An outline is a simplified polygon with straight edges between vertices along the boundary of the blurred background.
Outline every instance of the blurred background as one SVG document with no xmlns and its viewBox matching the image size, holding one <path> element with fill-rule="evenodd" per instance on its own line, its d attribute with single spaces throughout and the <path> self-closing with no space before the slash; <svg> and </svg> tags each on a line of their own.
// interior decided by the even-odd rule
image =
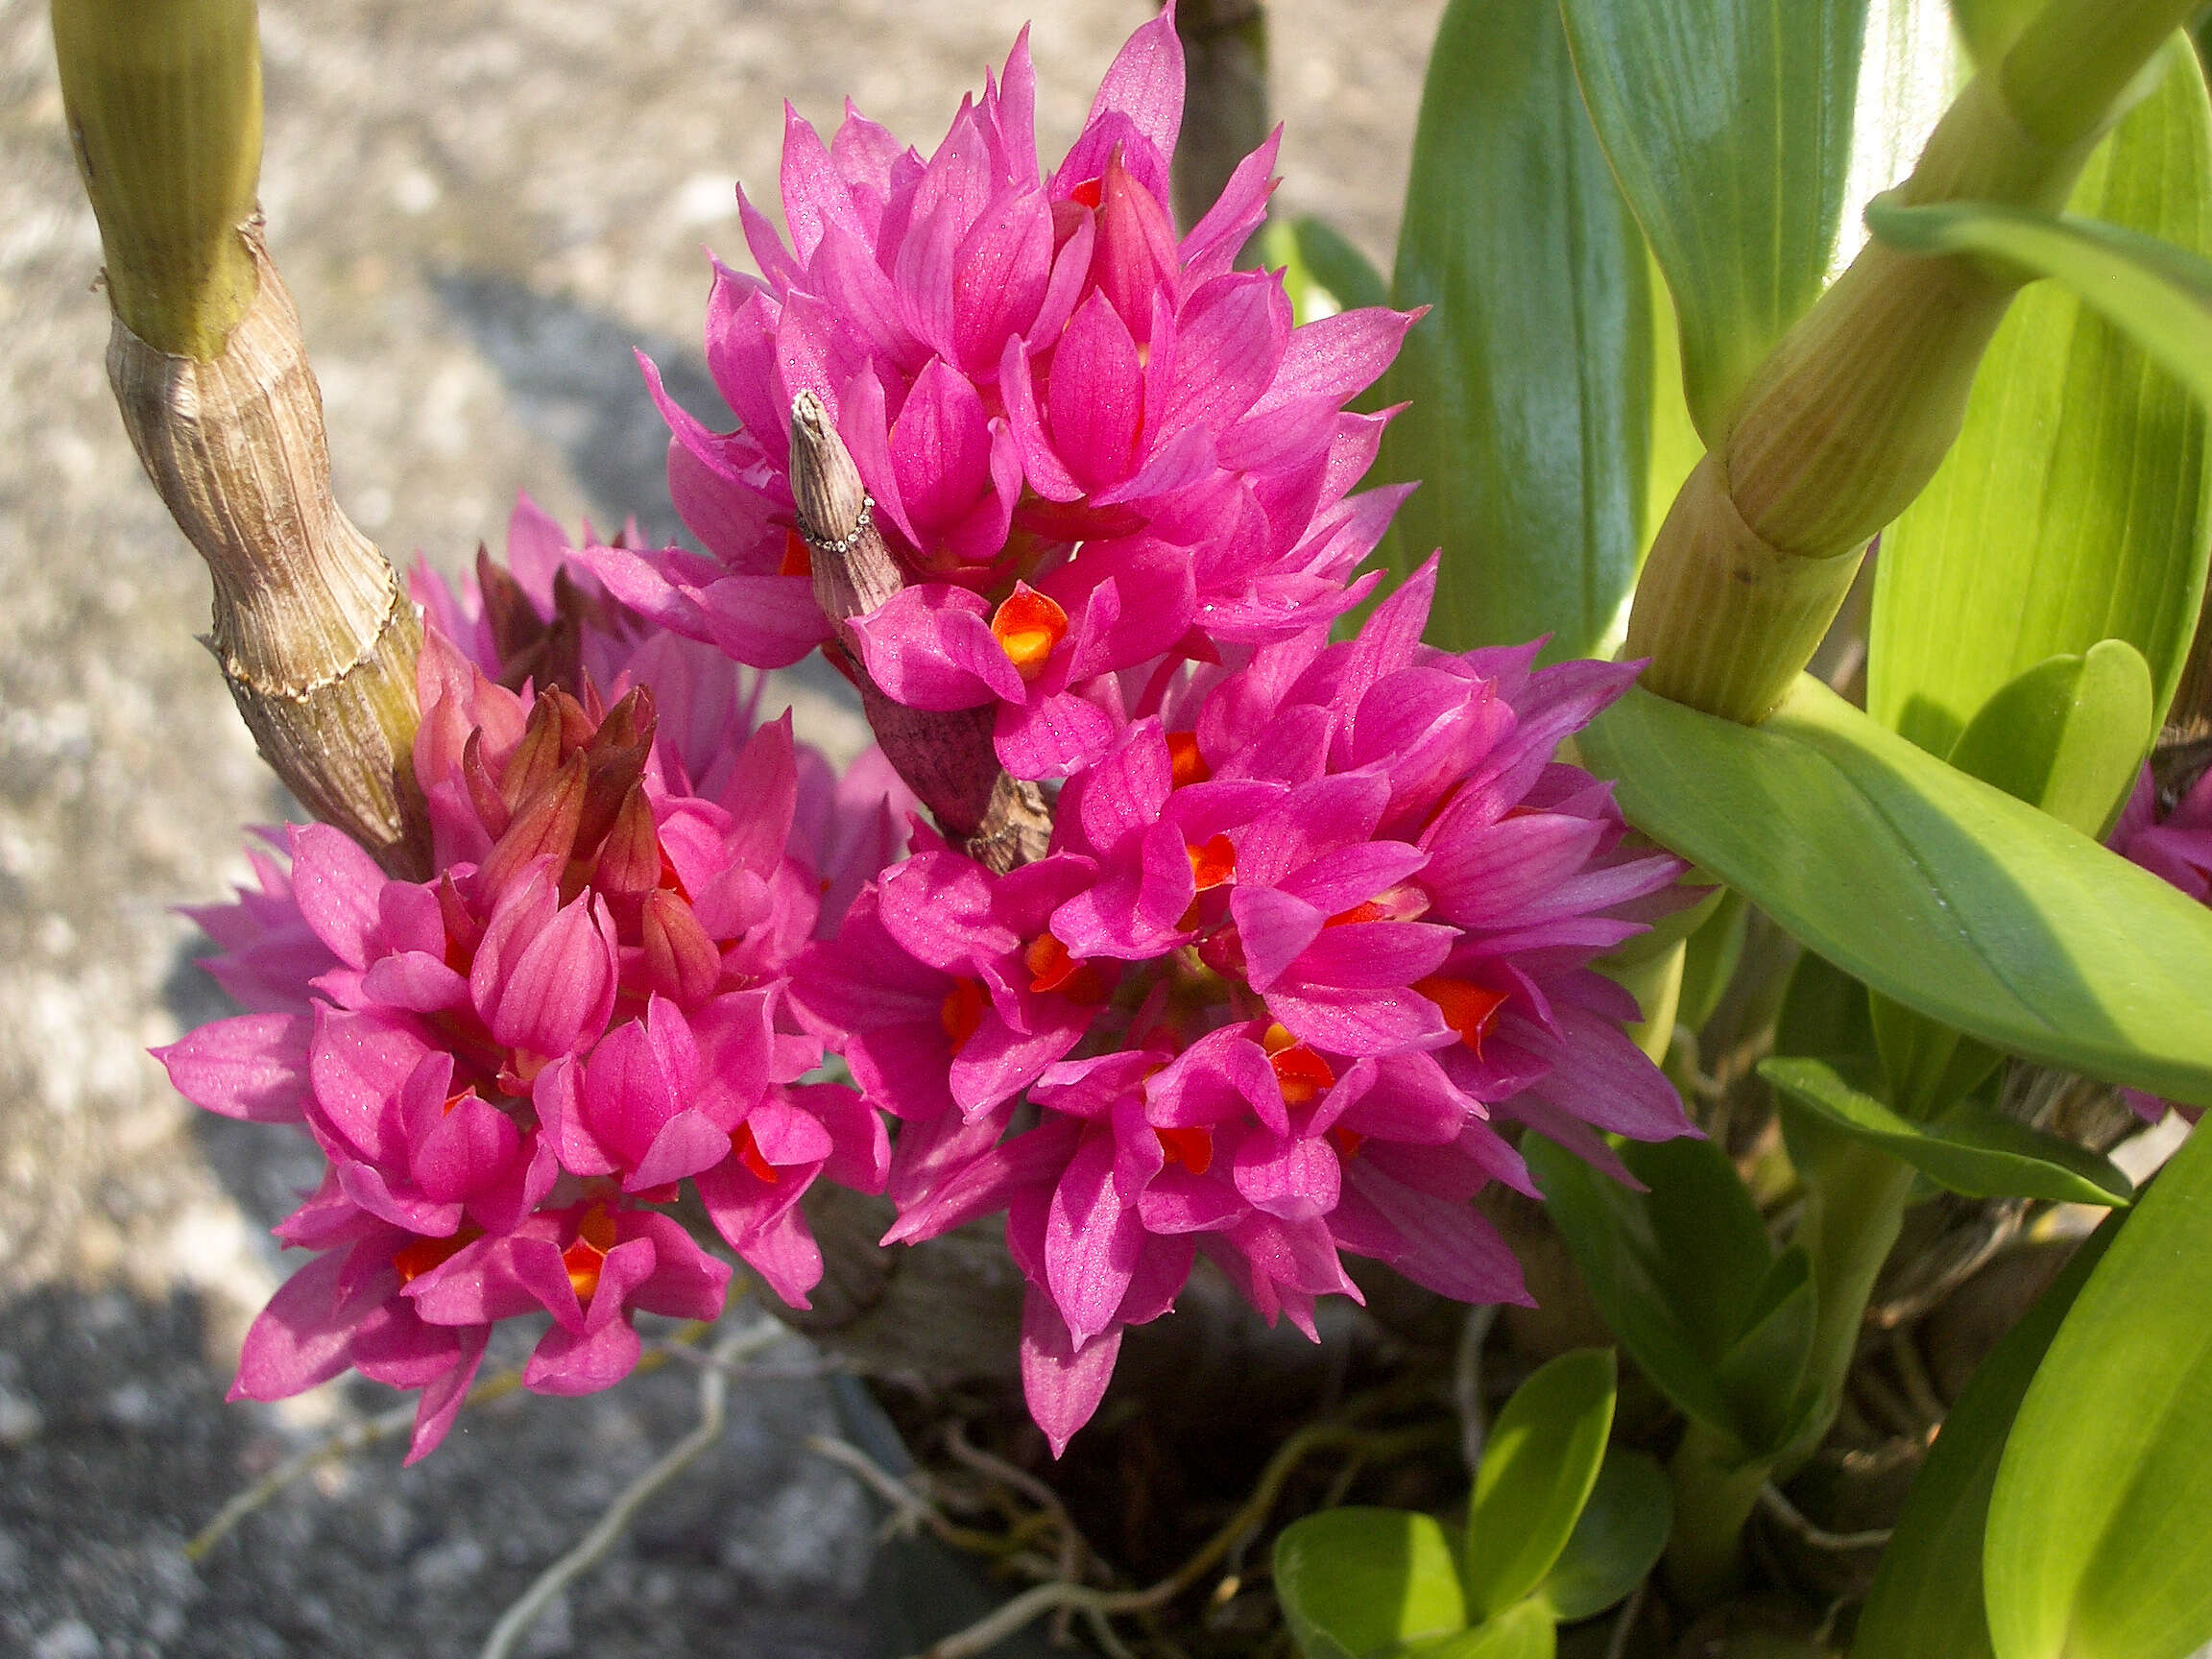
<svg viewBox="0 0 2212 1659">
<path fill-rule="evenodd" d="M 443 1452 L 404 1474 L 391 1443 L 295 1485 L 195 1567 L 180 1547 L 235 1489 L 397 1397 L 359 1382 L 274 1407 L 222 1403 L 245 1327 L 285 1270 L 265 1232 L 319 1167 L 291 1131 L 225 1123 L 184 1106 L 144 1050 L 228 1010 L 192 963 L 198 935 L 172 906 L 219 901 L 245 873 L 239 830 L 287 811 L 203 648 L 208 583 L 138 469 L 106 388 L 98 235 L 70 161 L 43 0 L 0 1 L 0 1651 L 47 1659 L 136 1655 L 473 1654 L 500 1609 L 693 1421 L 695 1378 L 665 1370 L 583 1403 L 513 1398 L 469 1413 Z M 299 304 L 325 400 L 339 500 L 395 560 L 456 568 L 502 533 L 518 489 L 562 519 L 675 534 L 662 476 L 665 432 L 640 390 L 630 350 L 651 352 L 685 403 L 727 426 L 698 350 L 709 248 L 746 266 L 732 181 L 773 213 L 784 97 L 828 132 L 845 97 L 926 152 L 1005 53 L 1030 7 L 998 0 L 263 0 L 268 243 Z M 802 1432 L 836 1421 L 832 1389 L 807 1379 L 740 1390 L 720 1449 L 651 1507 L 608 1563 L 558 1600 L 519 1650 L 534 1655 L 834 1654 L 905 1650 L 869 1607 L 869 1503 L 849 1477 L 796 1449 Z M 1270 0 L 1271 99 L 1286 129 L 1278 208 L 1321 215 L 1388 270 L 1426 53 L 1442 0 Z M 1057 0 L 1033 19 L 1041 150 L 1049 164 L 1073 135 L 1113 50 L 1152 10 L 1149 0 Z M 802 735 L 849 752 L 859 726 L 817 683 L 793 684 Z"/>
</svg>

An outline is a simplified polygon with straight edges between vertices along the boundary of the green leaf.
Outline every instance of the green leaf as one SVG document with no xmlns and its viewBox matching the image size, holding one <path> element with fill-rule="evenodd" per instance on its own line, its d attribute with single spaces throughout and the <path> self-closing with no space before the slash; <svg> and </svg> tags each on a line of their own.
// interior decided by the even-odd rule
<svg viewBox="0 0 2212 1659">
<path fill-rule="evenodd" d="M 1866 211 L 1874 234 L 1905 251 L 1935 254 L 1975 253 L 2058 282 L 2207 401 L 2212 401 L 2212 263 L 2174 245 L 2121 226 L 1990 204 L 1952 203 L 1914 206 L 1879 198 Z"/>
<path fill-rule="evenodd" d="M 1302 288 L 1320 291 L 1334 310 L 1342 311 L 1388 303 L 1387 282 L 1359 249 L 1329 224 L 1311 215 L 1270 223 L 1265 233 L 1268 263 L 1286 265 L 1294 300 Z M 1310 296 L 1299 311 L 1299 322 L 1329 313 L 1315 306 Z"/>
<path fill-rule="evenodd" d="M 1776 1258 L 1735 1341 L 1729 1345 L 1716 1368 L 1716 1382 L 1745 1445 L 1763 1450 L 1788 1445 L 1812 1403 L 1803 1391 L 1814 1341 L 1817 1305 L 1810 1259 L 1804 1250 L 1792 1247 Z"/>
<path fill-rule="evenodd" d="M 1383 384 L 1383 401 L 1412 403 L 1385 431 L 1377 479 L 1423 482 L 1400 512 L 1388 547 L 1392 565 L 1404 574 L 1440 545 L 1445 551 L 1429 638 L 1453 650 L 1551 635 L 1546 660 L 1591 654 L 1613 626 L 1634 578 L 1647 477 L 1651 351 L 1645 255 L 1576 93 L 1554 0 L 1452 0 L 1439 29 L 1424 94 L 1393 284 L 1394 303 L 1434 307 L 1412 330 Z"/>
<path fill-rule="evenodd" d="M 1383 1508 L 1341 1507 L 1320 1511 L 1294 1522 L 1278 1538 L 1272 1557 L 1277 1593 L 1291 1633 L 1307 1659 L 1357 1659 L 1395 1649 L 1399 1644 L 1464 1629 L 1468 1621 L 1452 1542 L 1434 1517 Z"/>
<path fill-rule="evenodd" d="M 1536 1599 L 1517 1603 L 1495 1618 L 1460 1634 L 1410 1645 L 1403 1650 L 1407 1659 L 1554 1659 L 1556 1648 L 1555 1625 L 1548 1607 Z"/>
<path fill-rule="evenodd" d="M 1639 542 L 1639 568 L 1684 483 L 1706 452 L 1685 396 L 1679 325 L 1663 274 L 1647 247 L 1647 285 L 1651 312 L 1651 407 L 1645 507 Z"/>
<path fill-rule="evenodd" d="M 1982 66 L 1996 63 L 2043 4 L 2044 0 L 1952 0 L 1953 12 L 1974 62 Z"/>
<path fill-rule="evenodd" d="M 1804 1058 L 1774 1058 L 1760 1063 L 1759 1074 L 1830 1125 L 1885 1149 L 1950 1190 L 1971 1197 L 2015 1196 L 2097 1205 L 2126 1205 L 2132 1198 L 2132 1185 L 2111 1162 L 2076 1144 L 2006 1117 L 1974 1099 L 1962 1100 L 1931 1123 L 1916 1123 L 1894 1113 L 1878 1098 L 1852 1084 L 1827 1061 Z"/>
<path fill-rule="evenodd" d="M 1839 263 L 1839 231 L 1857 240 L 1846 201 L 1890 184 L 1906 171 L 1949 87 L 1948 27 L 1936 0 L 1910 0 L 1870 8 L 1866 0 L 1673 0 L 1664 5 L 1603 0 L 1562 0 L 1577 75 L 1601 141 L 1661 268 L 1678 316 L 1688 406 L 1707 445 L 1719 440 L 1736 397 L 1783 333 L 1808 309 Z"/>
<path fill-rule="evenodd" d="M 1716 1010 L 1735 975 L 1742 957 L 1750 906 L 1738 892 L 1724 891 L 1718 906 L 1687 942 L 1683 970 L 1677 995 L 1677 1021 L 1695 1032 L 1700 1030 Z"/>
<path fill-rule="evenodd" d="M 1570 1623 L 1599 1614 L 1627 1596 L 1651 1570 L 1664 1551 L 1671 1526 L 1671 1500 L 1666 1477 L 1656 1460 L 1645 1454 L 1618 1448 L 1609 1451 L 1567 1546 L 1534 1595 L 1559 1623 Z"/>
<path fill-rule="evenodd" d="M 2046 815 L 1951 768 L 1881 727 L 1812 679 L 1803 676 L 1764 725 L 1748 729 L 1634 689 L 1577 738 L 1584 763 L 1619 783 L 1618 798 L 1631 822 L 1744 894 L 1804 943 L 1861 981 L 2002 1049 L 2198 1105 L 2212 1101 L 2212 911 Z"/>
<path fill-rule="evenodd" d="M 1945 1417 L 1940 1434 L 1913 1481 L 1890 1543 L 1882 1557 L 1853 1641 L 1853 1659 L 1989 1659 L 1991 1653 L 1982 1590 L 1983 1542 L 1990 1496 L 2013 1419 L 2047 1349 L 2090 1272 L 2121 1229 L 2119 1216 L 2107 1219 L 2077 1251 L 2060 1274 L 1986 1357 Z"/>
<path fill-rule="evenodd" d="M 2031 1384 L 2008 1439 L 1990 1503 L 1984 1552 L 1986 1605 L 1995 1652 L 2003 1659 L 2178 1659 L 2212 1638 L 2212 1135 L 2194 1133 L 2152 1184 L 2080 1292 Z"/>
<path fill-rule="evenodd" d="M 2140 653 L 2123 640 L 2104 640 L 2082 656 L 2056 656 L 2015 677 L 1983 706 L 1949 756 L 1952 764 L 2100 840 L 2118 817 L 2152 737 L 2151 673 Z M 1890 1099 L 1905 1117 L 1922 1121 L 1972 1093 L 2002 1060 L 1998 1053 L 1886 998 L 1876 997 L 1872 1008 Z"/>
<path fill-rule="evenodd" d="M 1803 1260 L 1780 1266 L 1753 1201 L 1724 1151 L 1704 1141 L 1687 1139 L 1621 1148 L 1625 1166 L 1648 1190 L 1636 1192 L 1539 1136 L 1526 1138 L 1522 1151 L 1603 1319 L 1647 1377 L 1681 1410 L 1756 1453 L 1771 1449 L 1763 1413 L 1747 1416 L 1721 1378 L 1723 1365 L 1746 1335 L 1774 1315 L 1803 1273 Z M 1731 1371 L 1731 1382 L 1763 1366 L 1747 1352 Z"/>
<path fill-rule="evenodd" d="M 1549 1361 L 1520 1385 L 1491 1428 L 1477 1476 L 1469 1512 L 1462 1575 L 1468 1608 L 1477 1621 L 1492 1618 L 1525 1598 L 1542 1582 L 1567 1544 L 1602 1464 L 1614 1411 L 1617 1365 L 1611 1349 L 1573 1351 Z"/>
<path fill-rule="evenodd" d="M 1960 438 L 1928 488 L 1882 540 L 1870 637 L 1868 707 L 1877 718 L 1936 754 L 1948 754 L 1968 719 L 2008 681 L 2055 655 L 2085 653 L 2103 638 L 2126 639 L 2146 657 L 2160 715 L 2173 696 L 2197 620 L 2212 533 L 2212 488 L 2207 488 L 2206 412 L 2186 387 L 2064 289 L 2039 284 L 2016 299 L 1980 367 Z M 2073 211 L 2158 237 L 2192 254 L 2212 255 L 2212 114 L 2194 56 L 2176 40 L 2156 91 L 2130 112 L 2087 165 L 2071 200 Z"/>
<path fill-rule="evenodd" d="M 2108 638 L 2082 655 L 2057 655 L 2025 671 L 1998 690 L 1972 719 L 1949 757 L 1952 766 L 2006 791 L 2092 837 L 2104 837 L 2124 805 L 2155 732 L 2152 720 L 2153 690 L 2148 664 L 2134 646 Z"/>
</svg>

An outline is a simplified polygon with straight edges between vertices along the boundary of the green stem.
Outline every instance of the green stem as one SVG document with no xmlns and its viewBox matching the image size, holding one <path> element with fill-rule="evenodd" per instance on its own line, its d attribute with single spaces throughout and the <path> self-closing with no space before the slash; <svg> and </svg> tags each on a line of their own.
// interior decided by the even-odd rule
<svg viewBox="0 0 2212 1659">
<path fill-rule="evenodd" d="M 1911 1166 L 1867 1143 L 1854 1141 L 1839 1144 L 1831 1157 L 1808 1173 L 1809 1202 L 1796 1239 L 1810 1254 L 1816 1300 L 1815 1334 L 1807 1369 L 1807 1386 L 1816 1393 L 1817 1405 L 1804 1428 L 1776 1461 L 1777 1475 L 1786 1479 L 1812 1454 L 1835 1419 L 1876 1278 L 1898 1236 L 1913 1173 Z"/>
<path fill-rule="evenodd" d="M 1746 1460 L 1742 1447 L 1727 1433 L 1692 1421 L 1669 1464 L 1673 1503 L 1673 1525 L 1666 1555 L 1667 1580 L 1676 1596 L 1693 1607 L 1708 1606 L 1739 1588 L 1743 1577 L 1742 1535 L 1772 1467 L 1767 1460 Z"/>
</svg>

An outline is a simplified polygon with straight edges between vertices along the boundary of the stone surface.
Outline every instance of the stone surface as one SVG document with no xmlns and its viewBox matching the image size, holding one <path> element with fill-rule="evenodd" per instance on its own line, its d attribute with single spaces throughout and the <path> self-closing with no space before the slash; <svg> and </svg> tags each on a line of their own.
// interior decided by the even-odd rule
<svg viewBox="0 0 2212 1659">
<path fill-rule="evenodd" d="M 277 1408 L 222 1404 L 242 1329 L 286 1269 L 263 1233 L 317 1167 L 291 1133 L 197 1118 L 143 1051 L 224 1009 L 191 963 L 192 930 L 169 906 L 215 899 L 243 872 L 238 829 L 285 810 L 193 634 L 206 625 L 206 580 L 136 469 L 105 389 L 98 239 L 70 166 L 43 3 L 0 0 L 0 1650 L 41 1656 L 473 1653 L 501 1607 L 692 1421 L 694 1379 L 671 1367 L 591 1402 L 512 1399 L 467 1417 L 445 1451 L 405 1473 L 388 1446 L 295 1487 L 195 1569 L 180 1545 L 232 1492 L 314 1437 L 389 1407 L 392 1395 L 357 1384 Z M 263 195 L 271 246 L 299 302 L 325 396 L 340 499 L 391 554 L 454 567 L 500 530 L 520 487 L 561 517 L 673 532 L 661 473 L 664 441 L 628 355 L 647 349 L 693 408 L 717 409 L 695 345 L 707 280 L 701 242 L 741 262 L 732 180 L 772 204 L 784 98 L 826 124 L 846 92 L 896 132 L 931 144 L 1023 20 L 1015 0 L 271 0 L 262 7 L 269 108 Z M 649 1508 L 623 1546 L 540 1622 L 526 1653 L 823 1655 L 869 1650 L 868 1509 L 851 1481 L 795 1449 L 832 1410 L 819 1382 L 739 1389 L 718 1451 Z M 1435 0 L 1380 0 L 1352 13 L 1320 0 L 1273 5 L 1275 104 L 1287 125 L 1282 204 L 1324 215 L 1386 260 Z M 1076 0 L 1035 10 L 1044 152 L 1064 148 L 1117 41 L 1148 12 L 1144 0 Z M 818 677 L 792 685 L 803 731 L 834 750 L 855 745 L 857 724 Z"/>
</svg>

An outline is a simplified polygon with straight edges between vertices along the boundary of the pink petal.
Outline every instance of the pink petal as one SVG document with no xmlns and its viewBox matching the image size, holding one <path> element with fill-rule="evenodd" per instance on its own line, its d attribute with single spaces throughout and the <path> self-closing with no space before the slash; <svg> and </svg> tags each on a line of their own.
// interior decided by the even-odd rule
<svg viewBox="0 0 2212 1659">
<path fill-rule="evenodd" d="M 1075 1432 L 1093 1417 L 1110 1382 L 1120 1342 L 1120 1327 L 1115 1326 L 1078 1346 L 1048 1296 L 1032 1285 L 1025 1297 L 1021 1354 L 1021 1365 L 1025 1401 L 1031 1413 L 1058 1458 Z"/>
<path fill-rule="evenodd" d="M 308 1090 L 308 1059 L 312 1022 L 304 1016 L 277 1013 L 246 1015 L 214 1022 L 194 1030 L 175 1044 L 151 1051 L 163 1065 L 175 1089 L 193 1104 L 229 1118 L 265 1122 L 301 1122 Z"/>
</svg>

